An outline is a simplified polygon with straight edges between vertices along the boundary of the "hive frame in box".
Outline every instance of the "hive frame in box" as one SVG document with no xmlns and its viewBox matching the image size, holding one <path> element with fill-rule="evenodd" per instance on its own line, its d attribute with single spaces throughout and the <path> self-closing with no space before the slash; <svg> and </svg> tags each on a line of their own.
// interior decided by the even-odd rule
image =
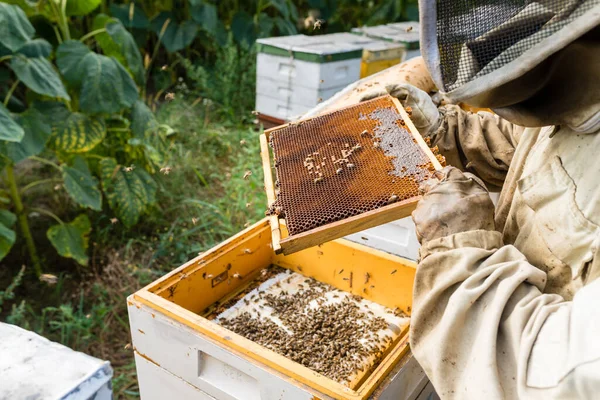
<svg viewBox="0 0 600 400">
<path fill-rule="evenodd" d="M 397 307 L 409 313 L 412 302 L 412 287 L 416 265 L 412 262 L 365 246 L 341 239 L 288 256 L 274 254 L 271 246 L 269 221 L 265 218 L 242 232 L 164 276 L 128 298 L 128 304 L 135 356 L 140 365 L 152 364 L 181 379 L 210 396 L 221 398 L 239 398 L 222 392 L 223 386 L 232 385 L 241 381 L 253 381 L 254 394 L 250 393 L 244 398 L 277 399 L 284 392 L 287 399 L 329 398 L 344 400 L 366 400 L 397 364 L 406 363 L 409 352 L 407 327 L 373 370 L 353 388 L 340 384 L 255 343 L 201 316 L 214 302 L 236 292 L 254 279 L 264 267 L 273 264 L 316 279 L 391 308 Z M 203 359 L 210 360 L 208 367 L 213 368 L 204 380 L 201 371 Z M 271 388 L 263 389 L 265 375 L 269 376 Z M 363 279 L 367 271 L 371 274 L 368 283 Z M 149 390 L 141 387 L 142 395 Z M 240 272 L 241 279 L 234 278 Z"/>
<path fill-rule="evenodd" d="M 318 227 L 289 237 L 285 228 L 285 220 L 276 215 L 269 216 L 269 220 L 272 232 L 273 248 L 276 254 L 290 254 L 335 239 L 402 218 L 410 216 L 421 196 L 417 196 L 406 200 L 401 201 L 347 218 L 327 224 Z M 293 124 L 298 124 L 303 121 L 307 121 L 320 117 L 316 116 L 303 119 L 274 128 L 266 130 L 260 137 L 261 155 L 264 174 L 264 182 L 269 208 L 277 199 L 273 177 L 271 155 L 269 147 L 269 138 L 273 132 Z M 407 129 L 430 160 L 436 170 L 442 169 L 442 165 L 425 142 L 397 98 L 389 96 L 395 105 L 406 125 Z M 353 104 L 331 112 L 333 112 L 357 106 Z"/>
</svg>

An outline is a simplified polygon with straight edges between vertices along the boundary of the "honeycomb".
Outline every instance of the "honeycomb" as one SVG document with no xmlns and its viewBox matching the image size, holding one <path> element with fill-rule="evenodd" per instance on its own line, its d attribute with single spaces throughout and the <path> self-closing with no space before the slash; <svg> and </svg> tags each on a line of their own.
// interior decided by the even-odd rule
<svg viewBox="0 0 600 400">
<path fill-rule="evenodd" d="M 276 200 L 267 211 L 267 215 L 278 215 L 285 220 L 288 231 L 291 236 L 337 221 L 377 209 L 397 201 L 405 200 L 417 196 L 420 182 L 429 178 L 435 169 L 428 155 L 422 149 L 408 130 L 391 97 L 385 96 L 309 120 L 291 124 L 271 132 L 269 143 L 273 152 L 276 177 Z"/>
</svg>

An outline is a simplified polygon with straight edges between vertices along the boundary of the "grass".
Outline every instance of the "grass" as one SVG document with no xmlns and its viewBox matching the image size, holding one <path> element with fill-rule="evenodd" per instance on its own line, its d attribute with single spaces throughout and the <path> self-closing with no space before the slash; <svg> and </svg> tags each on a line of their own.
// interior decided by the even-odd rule
<svg viewBox="0 0 600 400">
<path fill-rule="evenodd" d="M 58 282 L 52 286 L 36 282 L 30 277 L 3 298 L 0 318 L 32 330 L 75 349 L 111 361 L 114 371 L 113 388 L 116 399 L 139 397 L 125 300 L 129 294 L 263 217 L 266 205 L 259 152 L 258 133 L 252 127 L 211 121 L 211 105 L 205 102 L 178 99 L 157 109 L 158 119 L 174 128 L 178 133 L 169 152 L 168 164 L 171 172 L 159 176 L 158 204 L 139 224 L 129 230 L 110 222 L 110 215 L 98 215 L 92 225 L 96 227 L 90 239 L 90 266 L 84 269 L 68 259 L 53 258 L 49 272 L 57 271 Z M 22 253 L 4 260 L 0 268 L 0 288 L 6 288 L 19 270 Z M 53 201 L 60 203 L 60 195 L 54 194 Z M 53 253 L 50 249 L 39 249 L 45 253 Z"/>
</svg>

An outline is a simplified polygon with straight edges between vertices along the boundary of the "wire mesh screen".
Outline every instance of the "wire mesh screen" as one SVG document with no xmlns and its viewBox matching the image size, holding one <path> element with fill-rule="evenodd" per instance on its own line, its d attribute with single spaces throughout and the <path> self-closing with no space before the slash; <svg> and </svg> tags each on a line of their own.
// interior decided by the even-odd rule
<svg viewBox="0 0 600 400">
<path fill-rule="evenodd" d="M 446 92 L 452 90 L 477 77 L 482 76 L 514 60 L 526 51 L 560 30 L 596 5 L 598 0 L 542 0 L 538 2 L 527 0 L 437 0 L 437 36 L 442 76 Z"/>
<path fill-rule="evenodd" d="M 406 128 L 404 122 L 391 98 L 387 96 L 376 99 L 301 123 L 291 125 L 272 132 L 270 140 L 275 162 L 277 199 L 267 212 L 272 215 L 276 214 L 285 219 L 288 231 L 291 236 L 337 221 L 417 196 L 420 182 L 430 177 L 434 167 L 429 157 Z"/>
</svg>

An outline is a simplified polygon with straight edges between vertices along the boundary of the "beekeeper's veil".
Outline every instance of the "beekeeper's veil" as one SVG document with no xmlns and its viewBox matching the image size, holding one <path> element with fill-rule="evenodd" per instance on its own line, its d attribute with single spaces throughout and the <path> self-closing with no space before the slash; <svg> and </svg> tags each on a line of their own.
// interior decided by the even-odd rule
<svg viewBox="0 0 600 400">
<path fill-rule="evenodd" d="M 453 101 L 466 101 L 470 104 L 488 107 L 503 107 L 522 101 L 545 85 L 543 73 L 530 74 L 553 55 L 595 28 L 600 20 L 600 0 L 420 0 L 421 31 L 421 50 L 436 86 Z M 530 77 L 511 89 L 511 93 L 499 93 L 496 89 L 525 76 L 529 73 Z"/>
</svg>

